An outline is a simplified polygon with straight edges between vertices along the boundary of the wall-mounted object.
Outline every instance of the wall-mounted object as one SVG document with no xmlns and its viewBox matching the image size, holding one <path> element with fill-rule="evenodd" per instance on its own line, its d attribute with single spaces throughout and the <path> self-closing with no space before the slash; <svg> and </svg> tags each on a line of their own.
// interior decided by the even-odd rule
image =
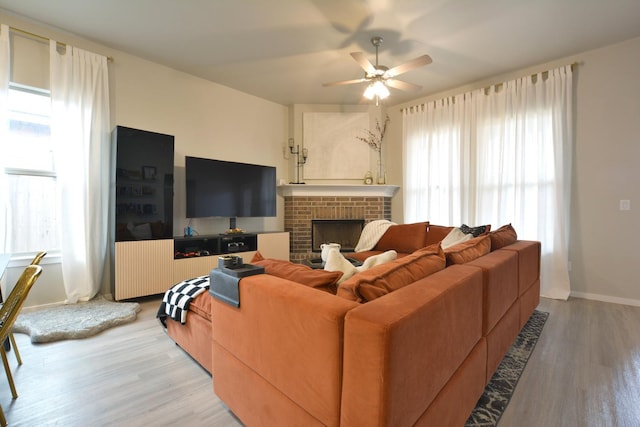
<svg viewBox="0 0 640 427">
<path fill-rule="evenodd" d="M 300 181 L 301 176 L 300 172 L 303 165 L 306 164 L 308 156 L 308 149 L 304 148 L 301 150 L 299 145 L 295 145 L 295 151 L 294 148 L 294 139 L 290 137 L 288 141 L 290 153 L 296 155 L 296 181 L 290 183 L 295 184 L 303 184 L 305 183 Z M 302 160 L 299 159 L 302 154 Z"/>
</svg>

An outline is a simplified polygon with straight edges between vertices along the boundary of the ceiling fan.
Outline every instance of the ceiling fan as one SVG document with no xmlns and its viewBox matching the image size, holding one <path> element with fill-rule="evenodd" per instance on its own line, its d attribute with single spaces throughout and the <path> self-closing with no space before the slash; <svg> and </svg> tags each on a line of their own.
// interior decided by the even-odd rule
<svg viewBox="0 0 640 427">
<path fill-rule="evenodd" d="M 387 86 L 405 91 L 417 91 L 421 89 L 421 86 L 409 83 L 395 79 L 396 76 L 417 68 L 430 64 L 433 61 L 429 55 L 423 55 L 410 61 L 392 68 L 387 67 L 378 63 L 378 50 L 383 41 L 383 37 L 378 36 L 371 38 L 371 43 L 375 46 L 376 56 L 376 60 L 375 65 L 370 62 L 362 52 L 352 52 L 351 55 L 356 61 L 365 71 L 365 77 L 357 79 L 328 83 L 324 83 L 323 87 L 353 84 L 368 82 L 370 83 L 365 91 L 364 96 L 369 99 L 376 97 L 376 100 L 386 98 L 389 94 Z"/>
</svg>

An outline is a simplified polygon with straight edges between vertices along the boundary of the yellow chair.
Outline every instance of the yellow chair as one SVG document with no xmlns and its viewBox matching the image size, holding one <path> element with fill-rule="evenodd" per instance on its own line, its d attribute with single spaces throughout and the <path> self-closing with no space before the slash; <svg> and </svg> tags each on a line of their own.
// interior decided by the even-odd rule
<svg viewBox="0 0 640 427">
<path fill-rule="evenodd" d="M 37 265 L 30 265 L 24 270 L 13 289 L 6 300 L 0 308 L 0 342 L 4 342 L 10 335 L 14 323 L 31 288 L 42 272 L 42 267 Z M 0 345 L 0 355 L 2 358 L 6 373 L 12 393 L 13 398 L 17 398 L 17 394 L 4 347 Z M 1 405 L 0 406 L 0 425 L 4 427 L 7 423 Z"/>
<path fill-rule="evenodd" d="M 18 365 L 22 365 L 22 360 L 14 336 L 12 331 L 9 335 L 9 339 L 11 346 L 4 346 L 5 352 L 8 348 L 12 347 L 14 351 L 15 356 L 18 363 Z M 45 251 L 41 251 L 36 254 L 30 265 L 39 265 L 40 261 L 46 256 L 47 252 Z"/>
</svg>

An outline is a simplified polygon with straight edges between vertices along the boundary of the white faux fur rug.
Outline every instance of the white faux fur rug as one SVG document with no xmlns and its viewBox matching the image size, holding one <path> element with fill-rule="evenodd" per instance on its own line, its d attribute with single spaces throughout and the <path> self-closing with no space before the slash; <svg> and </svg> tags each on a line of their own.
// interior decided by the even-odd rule
<svg viewBox="0 0 640 427">
<path fill-rule="evenodd" d="M 66 339 L 79 339 L 95 335 L 104 330 L 115 326 L 134 321 L 142 307 L 137 303 L 125 303 L 109 301 L 98 295 L 92 300 L 75 304 L 65 304 L 48 307 L 28 312 L 23 311 L 17 318 L 13 328 L 13 333 L 23 333 L 31 336 L 31 343 L 43 343 Z"/>
</svg>

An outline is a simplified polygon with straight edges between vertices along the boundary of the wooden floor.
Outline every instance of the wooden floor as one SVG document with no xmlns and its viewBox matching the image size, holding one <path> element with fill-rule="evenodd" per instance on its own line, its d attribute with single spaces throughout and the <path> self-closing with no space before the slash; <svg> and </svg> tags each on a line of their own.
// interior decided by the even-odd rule
<svg viewBox="0 0 640 427">
<path fill-rule="evenodd" d="M 168 338 L 155 318 L 159 299 L 141 301 L 142 310 L 135 322 L 108 330 L 93 338 L 32 345 L 27 335 L 15 334 L 25 364 L 18 368 L 13 354 L 8 353 L 19 395 L 16 400 L 12 400 L 6 379 L 0 374 L 0 401 L 10 426 L 153 426 L 178 425 L 201 426 L 242 426 L 212 392 L 211 377 Z M 552 426 L 640 426 L 640 308 L 576 299 L 568 301 L 543 300 L 539 308 L 551 314 L 513 397 L 499 426 L 537 427 Z"/>
</svg>

